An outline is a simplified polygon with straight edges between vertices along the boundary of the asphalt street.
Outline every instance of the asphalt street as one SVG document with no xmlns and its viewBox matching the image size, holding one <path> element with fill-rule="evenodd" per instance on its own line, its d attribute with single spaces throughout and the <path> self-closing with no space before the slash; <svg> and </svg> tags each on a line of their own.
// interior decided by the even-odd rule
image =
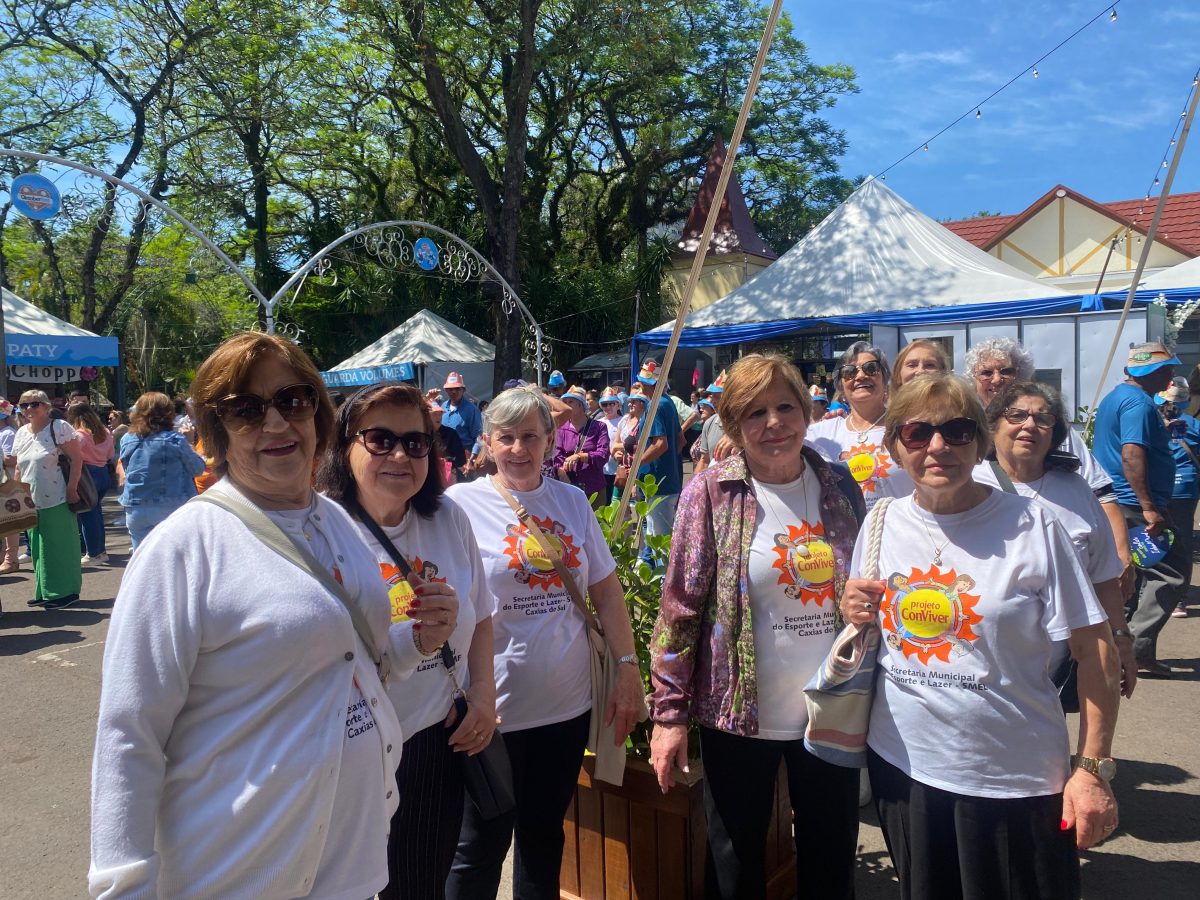
<svg viewBox="0 0 1200 900">
<path fill-rule="evenodd" d="M 86 569 L 81 602 L 67 610 L 49 611 L 25 606 L 33 594 L 28 566 L 16 575 L 0 577 L 0 597 L 5 613 L 0 619 L 0 899 L 85 897 L 89 850 L 89 803 L 90 769 L 104 645 L 110 615 L 128 552 L 128 538 L 122 528 L 109 528 L 110 566 Z M 1122 703 L 1114 754 L 1120 760 L 1115 789 L 1121 805 L 1119 830 L 1103 846 L 1084 855 L 1084 896 L 1090 900 L 1195 900 L 1200 891 L 1200 601 L 1195 603 L 1190 619 L 1171 619 L 1161 639 L 1160 657 L 1178 672 L 1172 680 L 1142 680 L 1133 698 Z M 859 900 L 898 897 L 880 832 L 869 810 L 863 810 L 858 882 Z"/>
</svg>

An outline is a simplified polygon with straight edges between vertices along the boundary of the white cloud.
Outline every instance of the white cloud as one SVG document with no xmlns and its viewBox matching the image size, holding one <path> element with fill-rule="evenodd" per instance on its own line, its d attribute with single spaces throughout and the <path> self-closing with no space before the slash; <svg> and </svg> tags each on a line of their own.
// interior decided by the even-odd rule
<svg viewBox="0 0 1200 900">
<path fill-rule="evenodd" d="M 938 51 L 926 51 L 912 52 L 902 51 L 894 55 L 891 61 L 893 65 L 904 68 L 914 67 L 931 63 L 942 65 L 966 65 L 970 60 L 969 54 L 963 50 L 940 50 Z"/>
</svg>

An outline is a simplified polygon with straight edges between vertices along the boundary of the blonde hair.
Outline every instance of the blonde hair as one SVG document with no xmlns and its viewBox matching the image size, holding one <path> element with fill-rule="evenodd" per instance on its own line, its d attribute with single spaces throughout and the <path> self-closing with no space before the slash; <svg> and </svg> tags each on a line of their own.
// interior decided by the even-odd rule
<svg viewBox="0 0 1200 900">
<path fill-rule="evenodd" d="M 972 385 L 960 376 L 948 373 L 932 373 L 913 379 L 901 387 L 892 398 L 886 414 L 884 444 L 895 458 L 899 441 L 899 428 L 909 422 L 940 418 L 944 421 L 952 418 L 965 417 L 977 424 L 977 460 L 982 460 L 990 453 L 992 442 L 991 435 L 983 406 Z"/>
<path fill-rule="evenodd" d="M 903 362 L 916 349 L 925 349 L 931 351 L 937 359 L 941 367 L 940 372 L 952 372 L 952 364 L 944 348 L 940 343 L 924 338 L 920 338 L 912 341 L 901 350 L 895 359 L 892 370 L 891 391 L 895 393 L 902 385 Z"/>
<path fill-rule="evenodd" d="M 18 402 L 18 407 L 21 403 L 30 402 L 40 402 L 48 406 L 52 403 L 46 393 L 39 389 L 31 389 L 23 392 L 20 396 Z"/>
<path fill-rule="evenodd" d="M 729 370 L 724 383 L 724 390 L 718 401 L 718 411 L 725 434 L 740 447 L 742 434 L 741 421 L 760 394 L 777 378 L 782 379 L 795 394 L 806 423 L 812 416 L 812 400 L 802 374 L 785 356 L 775 353 L 768 354 L 754 353 L 742 357 Z"/>
</svg>

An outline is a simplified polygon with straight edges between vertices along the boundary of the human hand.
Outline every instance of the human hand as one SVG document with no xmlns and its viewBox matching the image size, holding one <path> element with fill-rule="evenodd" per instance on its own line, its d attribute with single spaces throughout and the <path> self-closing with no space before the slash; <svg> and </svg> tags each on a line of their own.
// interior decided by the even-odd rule
<svg viewBox="0 0 1200 900">
<path fill-rule="evenodd" d="M 1131 697 L 1138 679 L 1138 666 L 1134 652 L 1133 634 L 1125 634 L 1119 637 L 1113 637 L 1118 652 L 1121 674 L 1121 695 L 1127 699 Z"/>
<path fill-rule="evenodd" d="M 1143 516 L 1146 522 L 1146 532 L 1149 537 L 1153 538 L 1158 536 L 1166 526 L 1167 519 L 1157 507 L 1153 507 L 1148 509 L 1143 509 Z"/>
<path fill-rule="evenodd" d="M 605 712 L 605 726 L 614 725 L 614 745 L 622 744 L 640 719 L 643 711 L 643 686 L 638 666 L 618 663 L 618 673 L 615 696 L 611 699 Z"/>
<path fill-rule="evenodd" d="M 79 502 L 79 495 L 77 486 L 68 485 L 66 492 L 68 502 L 73 504 Z"/>
<path fill-rule="evenodd" d="M 495 697 L 475 693 L 470 689 L 466 692 L 467 712 L 449 738 L 449 743 L 454 752 L 464 752 L 469 756 L 476 755 L 487 747 L 493 738 L 499 723 L 495 713 Z M 444 723 L 447 728 L 454 727 L 457 719 L 457 709 L 452 706 Z"/>
<path fill-rule="evenodd" d="M 1122 600 L 1128 600 L 1131 596 L 1135 587 L 1137 574 L 1136 569 L 1131 559 L 1127 550 L 1124 554 L 1119 554 L 1122 564 L 1123 562 L 1124 568 L 1119 578 L 1119 589 Z"/>
<path fill-rule="evenodd" d="M 861 625 L 874 620 L 886 587 L 886 582 L 882 580 L 850 579 L 846 583 L 840 606 L 843 619 L 847 622 Z"/>
<path fill-rule="evenodd" d="M 714 447 L 712 455 L 714 462 L 719 462 L 723 461 L 737 451 L 737 445 L 727 435 L 723 435 Z"/>
<path fill-rule="evenodd" d="M 459 603 L 455 589 L 448 582 L 423 582 L 415 572 L 410 572 L 406 578 L 416 594 L 409 606 L 408 615 L 414 622 L 414 627 L 420 634 L 422 647 L 431 653 L 448 639 L 456 626 Z"/>
<path fill-rule="evenodd" d="M 1085 850 L 1110 836 L 1119 822 L 1116 800 L 1107 782 L 1098 776 L 1077 768 L 1072 774 L 1064 788 L 1062 821 L 1061 826 L 1064 831 L 1075 828 L 1077 849 Z"/>
<path fill-rule="evenodd" d="M 664 795 L 674 786 L 673 767 L 678 767 L 684 774 L 689 774 L 687 752 L 687 726 L 682 724 L 655 723 L 653 727 L 651 741 L 651 759 L 661 791 Z"/>
</svg>

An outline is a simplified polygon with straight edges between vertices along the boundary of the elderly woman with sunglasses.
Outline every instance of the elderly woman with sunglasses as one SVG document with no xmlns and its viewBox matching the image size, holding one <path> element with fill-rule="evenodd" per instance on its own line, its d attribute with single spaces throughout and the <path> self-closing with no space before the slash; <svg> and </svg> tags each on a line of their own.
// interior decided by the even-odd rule
<svg viewBox="0 0 1200 900">
<path fill-rule="evenodd" d="M 1109 755 L 1119 700 L 1119 671 L 1111 628 L 1066 530 L 1043 504 L 981 484 L 972 474 L 991 446 L 983 407 L 969 384 L 953 375 L 934 374 L 912 380 L 893 397 L 886 421 L 885 442 L 914 480 L 914 494 L 871 512 L 884 517 L 877 581 L 861 579 L 866 548 L 859 542 L 841 607 L 849 622 L 882 629 L 877 665 L 880 671 L 867 733 L 869 773 L 881 824 L 904 897 L 989 896 L 1079 898 L 1079 852 L 1108 836 L 1117 825 L 1117 807 L 1108 783 L 1116 767 Z M 1068 732 L 1049 672 L 1057 642 L 1064 639 L 1077 661 L 1081 712 L 1077 761 L 1069 763 Z"/>
<path fill-rule="evenodd" d="M 411 673 L 454 627 L 445 610 L 422 613 L 422 646 L 390 624 L 389 598 L 375 558 L 344 509 L 311 489 L 314 460 L 333 438 L 334 412 L 315 365 L 294 343 L 274 336 L 248 332 L 225 341 L 200 367 L 192 387 L 197 430 L 222 479 L 151 532 L 130 561 L 117 598 L 106 642 L 92 785 L 92 859 L 88 882 L 93 896 L 260 897 L 370 897 L 388 884 L 387 831 L 399 798 L 395 781 L 402 734 L 382 682 L 389 665 L 397 678 Z"/>
<path fill-rule="evenodd" d="M 857 341 L 846 350 L 835 373 L 835 382 L 839 395 L 851 407 L 848 415 L 828 419 L 809 425 L 807 443 L 828 460 L 845 462 L 862 491 L 868 510 L 883 496 L 900 497 L 912 492 L 912 480 L 895 461 L 883 441 L 883 421 L 886 414 L 890 369 L 882 351 L 864 341 Z"/>
<path fill-rule="evenodd" d="M 380 898 L 442 899 L 458 839 L 464 807 L 464 781 L 459 754 L 476 755 L 489 744 L 496 726 L 490 595 L 476 542 L 466 514 L 445 495 L 441 474 L 442 447 L 435 440 L 432 408 L 414 386 L 382 383 L 356 392 L 338 410 L 334 440 L 317 475 L 317 488 L 349 510 L 378 563 L 380 577 L 391 597 L 393 632 L 407 632 L 425 658 L 409 678 L 391 680 L 387 686 L 404 734 L 403 752 L 396 777 L 402 801 L 393 818 L 388 844 L 389 885 Z M 410 617 L 416 610 L 427 609 L 435 599 L 452 615 L 453 628 L 445 642 L 455 671 L 451 672 L 436 643 L 427 642 L 423 625 Z M 466 714 L 461 718 L 455 708 L 458 697 L 464 696 Z"/>
<path fill-rule="evenodd" d="M 1137 680 L 1137 663 L 1134 655 L 1132 634 L 1125 619 L 1124 598 L 1119 584 L 1123 568 L 1102 506 L 1082 476 L 1076 474 L 1076 458 L 1052 451 L 1063 443 L 1069 427 L 1060 395 L 1053 388 L 1032 382 L 1019 382 L 1002 387 L 986 410 L 994 447 L 994 458 L 979 465 L 974 476 L 980 482 L 1039 501 L 1052 512 L 1065 529 L 1108 617 L 1121 660 L 1123 696 L 1131 696 Z M 1052 671 L 1060 688 L 1069 674 L 1069 649 L 1062 643 Z"/>
</svg>

